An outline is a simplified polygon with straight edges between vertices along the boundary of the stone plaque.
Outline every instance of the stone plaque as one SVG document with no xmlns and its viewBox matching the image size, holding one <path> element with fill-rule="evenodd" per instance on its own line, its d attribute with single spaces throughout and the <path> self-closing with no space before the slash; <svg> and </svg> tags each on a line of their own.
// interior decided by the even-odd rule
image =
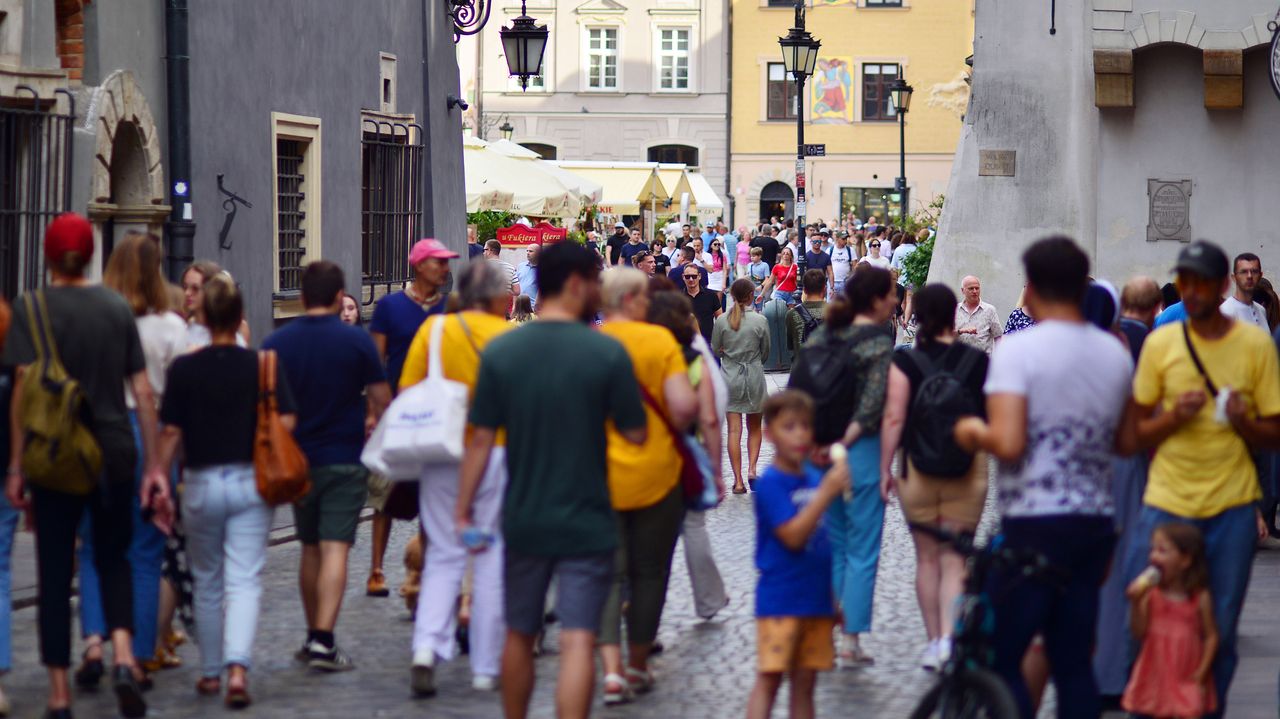
<svg viewBox="0 0 1280 719">
<path fill-rule="evenodd" d="M 1172 240 L 1187 242 L 1191 241 L 1190 200 L 1192 192 L 1192 181 L 1188 179 L 1170 180 L 1148 179 L 1149 221 L 1147 228 L 1147 241 Z"/>
<path fill-rule="evenodd" d="M 1016 173 L 1016 150 L 979 150 L 979 176 L 994 176 L 1013 177 Z"/>
</svg>

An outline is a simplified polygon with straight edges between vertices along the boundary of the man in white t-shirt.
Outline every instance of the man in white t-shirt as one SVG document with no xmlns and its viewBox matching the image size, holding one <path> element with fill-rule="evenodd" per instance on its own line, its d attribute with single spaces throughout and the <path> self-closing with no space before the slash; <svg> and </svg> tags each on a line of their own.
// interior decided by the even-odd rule
<svg viewBox="0 0 1280 719">
<path fill-rule="evenodd" d="M 957 424 L 956 439 L 964 449 L 989 451 L 998 461 L 999 506 L 1003 547 L 1042 554 L 1060 575 L 1022 578 L 1022 567 L 1001 567 L 992 574 L 994 668 L 1013 692 L 1022 716 L 1032 716 L 1029 694 L 1019 666 L 1034 635 L 1042 634 L 1062 716 L 1100 716 L 1102 707 L 1091 665 L 1100 587 L 1107 574 L 1116 539 L 1110 483 L 1114 455 L 1136 451 L 1136 438 L 1127 417 L 1134 361 L 1116 337 L 1086 322 L 1079 307 L 1088 284 L 1089 259 L 1068 237 L 1052 237 L 1033 244 L 1024 255 L 1027 282 L 1026 302 L 1038 324 L 1006 339 L 993 352 L 986 382 L 988 421 L 968 416 Z"/>
<path fill-rule="evenodd" d="M 1263 275 L 1260 258 L 1253 253 L 1242 253 L 1235 258 L 1233 271 L 1234 291 L 1222 303 L 1220 309 L 1223 314 L 1238 320 L 1257 326 L 1265 331 L 1270 332 L 1265 309 L 1258 303 L 1253 300 L 1254 292 Z"/>
<path fill-rule="evenodd" d="M 853 268 L 857 263 L 857 255 L 853 248 L 848 241 L 848 232 L 841 231 L 836 234 L 834 246 L 830 249 L 833 286 L 833 297 L 843 292 L 845 282 L 851 273 Z"/>
</svg>

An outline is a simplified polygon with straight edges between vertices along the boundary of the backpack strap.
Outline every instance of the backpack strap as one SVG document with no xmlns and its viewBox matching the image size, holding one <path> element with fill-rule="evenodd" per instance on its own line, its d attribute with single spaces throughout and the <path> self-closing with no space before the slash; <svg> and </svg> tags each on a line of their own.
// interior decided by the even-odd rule
<svg viewBox="0 0 1280 719">
<path fill-rule="evenodd" d="M 918 348 L 904 353 L 910 362 L 915 365 L 922 375 L 922 379 L 930 377 L 936 372 L 936 368 L 934 364 L 925 354 L 921 349 Z"/>
<path fill-rule="evenodd" d="M 62 366 L 48 312 L 45 290 L 42 288 L 36 291 L 36 306 L 40 321 L 39 328 L 31 328 L 36 332 L 43 332 L 43 340 L 49 362 L 58 367 Z"/>
<path fill-rule="evenodd" d="M 42 365 L 46 356 L 43 335 L 43 327 L 37 314 L 33 293 L 27 293 L 23 298 L 27 316 L 28 330 L 36 356 L 36 362 Z"/>
<path fill-rule="evenodd" d="M 795 309 L 802 320 L 806 325 L 811 322 L 815 321 L 815 319 L 807 308 L 801 303 L 796 306 Z"/>
<path fill-rule="evenodd" d="M 1184 321 L 1182 325 L 1183 334 L 1187 349 L 1195 366 L 1205 383 L 1211 397 L 1216 397 L 1218 393 L 1218 389 L 1209 376 L 1198 354 L 1195 349 L 1191 340 L 1188 322 Z"/>
</svg>

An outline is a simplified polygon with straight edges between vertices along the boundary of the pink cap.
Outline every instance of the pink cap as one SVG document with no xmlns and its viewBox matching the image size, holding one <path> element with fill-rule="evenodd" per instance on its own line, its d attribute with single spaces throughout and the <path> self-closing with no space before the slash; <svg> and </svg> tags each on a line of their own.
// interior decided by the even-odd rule
<svg viewBox="0 0 1280 719">
<path fill-rule="evenodd" d="M 433 238 L 424 238 L 414 244 L 409 254 L 409 262 L 411 266 L 415 266 L 424 260 L 429 258 L 448 259 L 457 258 L 461 255 L 448 249 L 444 244 Z"/>
</svg>

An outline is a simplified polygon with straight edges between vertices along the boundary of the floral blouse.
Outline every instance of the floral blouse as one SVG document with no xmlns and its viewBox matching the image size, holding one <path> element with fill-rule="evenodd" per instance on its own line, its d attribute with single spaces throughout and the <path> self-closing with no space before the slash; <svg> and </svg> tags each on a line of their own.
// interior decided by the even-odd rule
<svg viewBox="0 0 1280 719">
<path fill-rule="evenodd" d="M 1035 320 L 1026 314 L 1022 308 L 1015 308 L 1009 315 L 1004 331 L 1006 336 L 1033 326 L 1036 324 Z"/>
</svg>

